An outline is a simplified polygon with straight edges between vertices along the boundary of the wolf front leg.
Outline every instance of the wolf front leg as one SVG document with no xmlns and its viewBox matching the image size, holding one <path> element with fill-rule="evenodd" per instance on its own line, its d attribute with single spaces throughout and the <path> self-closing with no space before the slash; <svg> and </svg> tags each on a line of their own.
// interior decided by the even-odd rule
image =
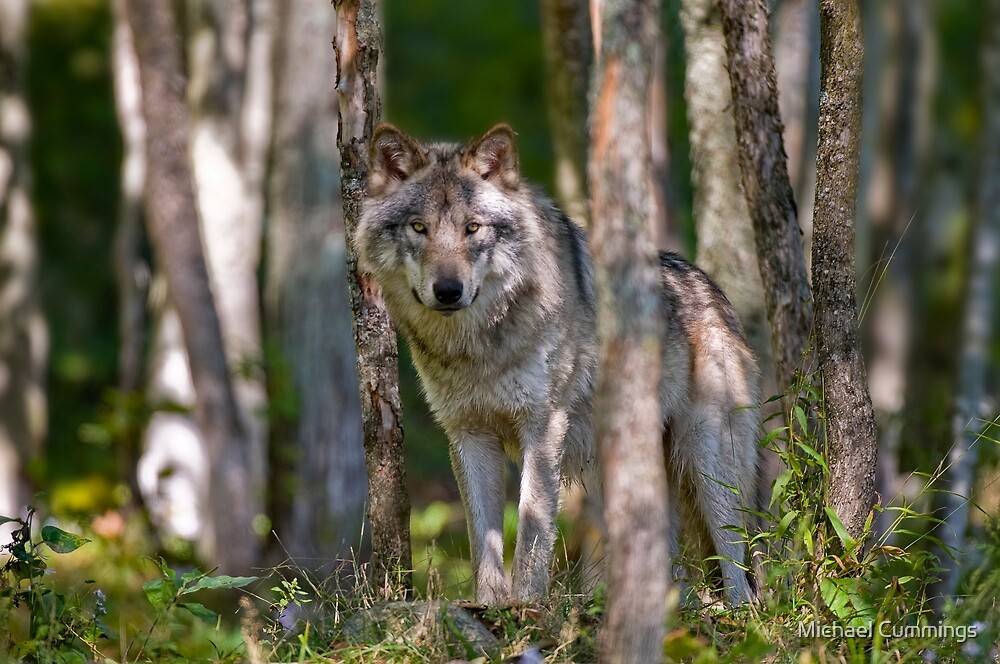
<svg viewBox="0 0 1000 664">
<path fill-rule="evenodd" d="M 450 436 L 450 450 L 453 469 L 465 509 L 469 533 L 475 579 L 476 602 L 492 605 L 508 600 L 510 596 L 510 585 L 504 570 L 503 545 L 504 475 L 506 457 L 497 437 L 462 432 Z"/>
<path fill-rule="evenodd" d="M 548 591 L 555 538 L 561 473 L 561 466 L 568 421 L 565 411 L 558 410 L 549 413 L 548 422 L 522 435 L 522 461 L 518 525 L 513 572 L 514 597 L 522 601 L 535 601 L 543 599 Z"/>
</svg>

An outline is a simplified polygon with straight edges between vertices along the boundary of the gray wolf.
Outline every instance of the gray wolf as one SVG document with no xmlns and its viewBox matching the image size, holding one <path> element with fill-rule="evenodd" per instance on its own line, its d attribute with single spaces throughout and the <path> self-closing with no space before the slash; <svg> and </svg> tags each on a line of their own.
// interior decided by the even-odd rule
<svg viewBox="0 0 1000 664">
<path fill-rule="evenodd" d="M 583 481 L 590 491 L 600 491 L 591 418 L 591 400 L 598 360 L 594 274 L 585 233 L 519 173 L 515 135 L 509 126 L 499 125 L 467 144 L 421 144 L 391 125 L 381 124 L 372 137 L 367 198 L 354 239 L 361 269 L 376 278 L 391 318 L 408 343 L 431 410 L 449 437 L 451 461 L 468 518 L 477 601 L 538 600 L 548 591 L 561 479 Z M 676 552 L 678 540 L 706 542 L 719 558 L 726 602 L 734 605 L 751 597 L 743 538 L 731 530 L 745 526 L 741 500 L 754 495 L 757 476 L 758 380 L 756 364 L 736 314 L 718 287 L 701 271 L 673 253 L 661 254 L 663 280 L 662 313 L 665 324 L 663 375 L 660 392 L 671 497 L 671 551 Z M 521 466 L 519 514 L 511 585 L 503 568 L 504 471 L 508 456 Z"/>
</svg>

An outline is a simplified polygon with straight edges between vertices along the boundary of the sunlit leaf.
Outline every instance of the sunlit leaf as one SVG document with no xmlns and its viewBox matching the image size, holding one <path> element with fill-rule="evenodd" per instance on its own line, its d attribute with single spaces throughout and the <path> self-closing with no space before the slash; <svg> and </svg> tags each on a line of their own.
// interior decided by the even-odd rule
<svg viewBox="0 0 1000 664">
<path fill-rule="evenodd" d="M 46 544 L 56 553 L 70 553 L 91 540 L 62 530 L 54 526 L 44 526 L 41 531 L 42 540 Z"/>
</svg>

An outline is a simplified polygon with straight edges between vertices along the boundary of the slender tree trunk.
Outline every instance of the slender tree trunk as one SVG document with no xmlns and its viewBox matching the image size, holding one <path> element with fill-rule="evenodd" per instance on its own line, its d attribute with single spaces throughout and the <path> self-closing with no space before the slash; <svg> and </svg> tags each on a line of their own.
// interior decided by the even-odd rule
<svg viewBox="0 0 1000 664">
<path fill-rule="evenodd" d="M 555 182 L 556 196 L 561 206 L 572 219 L 585 226 L 589 224 L 586 178 L 586 164 L 587 90 L 592 59 L 590 32 L 586 0 L 542 0 L 541 5 L 547 80 L 547 104 L 556 160 Z"/>
<path fill-rule="evenodd" d="M 726 43 L 742 181 L 754 229 L 758 259 L 771 331 L 778 389 L 786 390 L 793 384 L 796 372 L 801 366 L 811 326 L 812 306 L 802 240 L 792 188 L 789 179 L 783 143 L 783 128 L 778 107 L 774 64 L 768 31 L 767 12 L 764 0 L 718 0 Z"/>
<path fill-rule="evenodd" d="M 145 145 L 146 133 L 141 104 L 141 86 L 136 55 L 124 0 L 113 0 L 112 7 L 114 26 L 112 59 L 117 117 L 122 135 L 124 153 L 120 173 L 120 198 L 112 258 L 118 289 L 118 326 L 119 334 L 118 371 L 118 388 L 125 396 L 138 393 L 143 383 L 146 354 L 147 304 L 151 269 L 143 255 L 142 208 L 146 165 Z M 144 495 L 138 480 L 138 466 L 141 442 L 129 436 L 118 443 L 120 470 L 130 489 L 130 506 L 137 509 L 144 507 Z"/>
<path fill-rule="evenodd" d="M 0 515 L 11 517 L 21 516 L 31 498 L 31 485 L 27 472 L 28 463 L 39 454 L 47 423 L 46 396 L 43 383 L 48 350 L 47 328 L 38 304 L 35 284 L 38 256 L 34 215 L 30 200 L 31 178 L 28 156 L 31 122 L 22 80 L 27 58 L 27 24 L 29 4 L 26 0 L 5 0 L 0 6 L 0 375 L 4 376 L 0 384 Z M 9 528 L 0 526 L 0 541 L 4 541 Z"/>
<path fill-rule="evenodd" d="M 263 184 L 271 122 L 273 14 L 272 0 L 193 0 L 188 3 L 188 49 L 191 156 L 206 259 L 221 324 L 228 364 L 233 368 L 233 386 L 242 425 L 248 439 L 246 453 L 248 488 L 256 513 L 262 513 L 266 482 L 267 430 L 261 414 L 267 407 L 265 382 L 260 366 L 262 355 L 260 323 L 258 271 L 262 238 L 264 199 Z"/>
<path fill-rule="evenodd" d="M 817 180 L 812 267 L 815 298 L 815 328 L 818 361 L 826 410 L 826 446 L 829 475 L 826 502 L 835 511 L 852 537 L 860 536 L 873 503 L 876 453 L 876 429 L 858 336 L 853 223 L 856 206 L 860 129 L 861 81 L 863 54 L 860 30 L 860 15 L 857 0 L 821 0 L 821 91 Z"/>
<path fill-rule="evenodd" d="M 197 397 L 196 419 L 208 448 L 211 464 L 209 490 L 211 513 L 206 538 L 223 573 L 245 573 L 258 558 L 259 543 L 252 529 L 252 519 L 258 512 L 259 497 L 253 495 L 248 474 L 248 440 L 241 421 L 230 380 L 219 319 L 214 303 L 198 225 L 199 218 L 188 158 L 188 119 L 176 27 L 171 4 L 128 0 L 128 14 L 136 44 L 142 87 L 143 108 L 147 126 L 147 155 L 146 211 L 149 233 L 158 261 L 165 273 L 172 302 L 178 313 Z"/>
<path fill-rule="evenodd" d="M 650 238 L 649 219 L 652 213 L 648 112 L 653 59 L 659 30 L 660 5 L 656 0 L 593 0 L 593 22 L 600 25 L 595 42 L 597 76 L 594 81 L 589 182 L 594 223 L 591 244 L 597 273 L 599 334 L 601 359 L 594 399 L 594 426 L 603 479 L 609 554 L 609 603 L 601 641 L 602 660 L 612 662 L 661 662 L 668 578 L 666 475 L 662 442 L 662 422 L 658 394 L 662 361 L 660 306 L 660 277 L 657 255 Z"/>
<path fill-rule="evenodd" d="M 953 554 L 963 552 L 972 490 L 976 477 L 979 436 L 985 427 L 983 402 L 987 394 L 987 377 L 991 372 L 990 348 L 995 339 L 997 285 L 1000 260 L 1000 0 L 990 0 L 985 11 L 985 37 L 982 48 L 983 76 L 981 163 L 978 187 L 978 213 L 971 238 L 971 262 L 966 288 L 965 306 L 959 351 L 958 390 L 956 394 L 952 424 L 954 442 L 949 454 L 943 511 L 940 515 L 946 522 L 939 527 L 940 542 Z M 962 557 L 953 562 L 947 555 L 940 555 L 941 562 L 946 570 L 936 590 L 939 611 L 945 598 L 954 595 L 958 587 Z"/>
<path fill-rule="evenodd" d="M 369 499 L 367 513 L 371 526 L 372 548 L 372 581 L 390 594 L 409 591 L 411 584 L 411 560 L 409 530 L 410 504 L 405 482 L 402 446 L 403 441 L 402 410 L 398 384 L 398 363 L 396 337 L 377 286 L 370 276 L 358 272 L 356 251 L 348 244 L 347 265 L 354 336 L 357 350 L 365 456 L 368 473 Z M 334 49 L 336 54 L 340 120 L 338 142 L 341 155 L 341 187 L 346 235 L 351 237 L 359 221 L 365 193 L 368 167 L 368 146 L 381 111 L 377 85 L 377 67 L 383 44 L 375 0 L 334 0 L 338 22 Z"/>
<path fill-rule="evenodd" d="M 121 191 L 113 254 L 113 259 L 119 297 L 119 388 L 124 392 L 135 392 L 142 386 L 146 333 L 146 303 L 149 284 L 149 268 L 142 256 L 142 202 L 146 172 L 146 157 L 145 153 L 146 129 L 142 115 L 140 79 L 133 40 L 126 13 L 125 0 L 114 0 L 112 4 L 114 19 L 113 58 L 116 110 L 122 133 L 124 152 L 120 176 Z"/>
<path fill-rule="evenodd" d="M 267 237 L 268 267 L 265 300 L 269 339 L 280 354 L 278 363 L 271 362 L 272 388 L 272 514 L 287 515 L 275 521 L 280 540 L 288 554 L 315 568 L 314 560 L 327 561 L 347 554 L 360 543 L 366 490 L 356 359 L 350 321 L 339 177 L 336 92 L 330 86 L 330 51 L 315 48 L 329 39 L 336 29 L 336 15 L 327 5 L 309 0 L 287 0 L 280 6 L 277 48 L 275 120 L 272 170 L 269 185 L 270 210 Z"/>
<path fill-rule="evenodd" d="M 927 120 L 934 92 L 920 82 L 927 60 L 926 28 L 927 10 L 925 0 L 896 0 L 891 7 L 897 16 L 896 61 L 893 71 L 895 97 L 886 116 L 887 149 L 886 170 L 890 171 L 888 204 L 875 221 L 880 230 L 876 244 L 883 260 L 876 269 L 877 289 L 872 295 L 871 315 L 872 345 L 869 381 L 879 432 L 877 488 L 885 505 L 892 500 L 899 488 L 899 457 L 908 389 L 909 370 L 916 359 L 913 338 L 920 317 L 920 298 L 917 292 L 919 249 L 922 242 L 925 213 L 920 210 L 918 185 L 925 156 Z M 886 511 L 880 514 L 876 523 L 877 533 L 887 532 L 897 513 Z"/>
<path fill-rule="evenodd" d="M 815 167 L 819 89 L 819 17 L 816 2 L 809 0 L 781 0 L 771 17 L 779 108 L 784 125 L 784 143 L 788 160 L 788 170 L 796 201 L 799 224 L 803 232 L 803 244 L 807 265 L 809 260 L 812 234 L 812 210 L 815 194 Z"/>
<path fill-rule="evenodd" d="M 742 187 L 739 163 L 732 157 L 737 151 L 736 133 L 720 17 L 714 0 L 683 0 L 680 19 L 685 33 L 686 77 L 685 91 L 690 131 L 693 195 L 693 210 L 697 231 L 697 262 L 721 287 L 740 315 L 764 372 L 773 376 L 770 332 L 765 311 L 765 300 L 754 240 L 754 231 Z"/>
<path fill-rule="evenodd" d="M 693 214 L 696 226 L 697 248 L 696 261 L 721 287 L 739 314 L 758 360 L 763 380 L 762 394 L 769 396 L 777 393 L 771 337 L 757 257 L 754 232 L 742 186 L 739 162 L 732 157 L 738 150 L 724 40 L 718 8 L 714 0 L 683 0 L 680 15 L 685 37 L 685 93 L 690 132 L 693 196 Z M 762 450 L 758 492 L 765 496 L 774 479 L 783 468 L 780 458 L 770 450 Z M 771 406 L 780 409 L 780 402 Z"/>
</svg>

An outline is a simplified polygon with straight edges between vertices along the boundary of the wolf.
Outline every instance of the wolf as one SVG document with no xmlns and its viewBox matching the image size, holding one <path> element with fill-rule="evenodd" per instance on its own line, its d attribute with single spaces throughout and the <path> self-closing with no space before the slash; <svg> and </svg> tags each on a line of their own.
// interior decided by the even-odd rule
<svg viewBox="0 0 1000 664">
<path fill-rule="evenodd" d="M 504 123 L 466 144 L 418 142 L 390 124 L 377 126 L 370 145 L 369 177 L 362 215 L 353 237 L 360 268 L 378 282 L 389 316 L 408 344 L 430 409 L 448 436 L 451 462 L 468 519 L 477 602 L 539 601 L 548 592 L 561 482 L 579 480 L 600 496 L 591 408 L 598 358 L 594 272 L 585 232 L 537 188 L 521 177 L 514 131 Z M 726 603 L 734 605 L 752 598 L 745 537 L 733 531 L 745 527 L 746 502 L 754 495 L 757 477 L 758 377 L 756 362 L 734 309 L 707 275 L 674 253 L 662 253 L 663 376 L 659 390 L 670 493 L 670 551 L 677 553 L 679 540 L 702 542 L 718 556 Z M 503 567 L 504 472 L 510 457 L 521 470 L 517 530 L 511 582 Z"/>
</svg>

